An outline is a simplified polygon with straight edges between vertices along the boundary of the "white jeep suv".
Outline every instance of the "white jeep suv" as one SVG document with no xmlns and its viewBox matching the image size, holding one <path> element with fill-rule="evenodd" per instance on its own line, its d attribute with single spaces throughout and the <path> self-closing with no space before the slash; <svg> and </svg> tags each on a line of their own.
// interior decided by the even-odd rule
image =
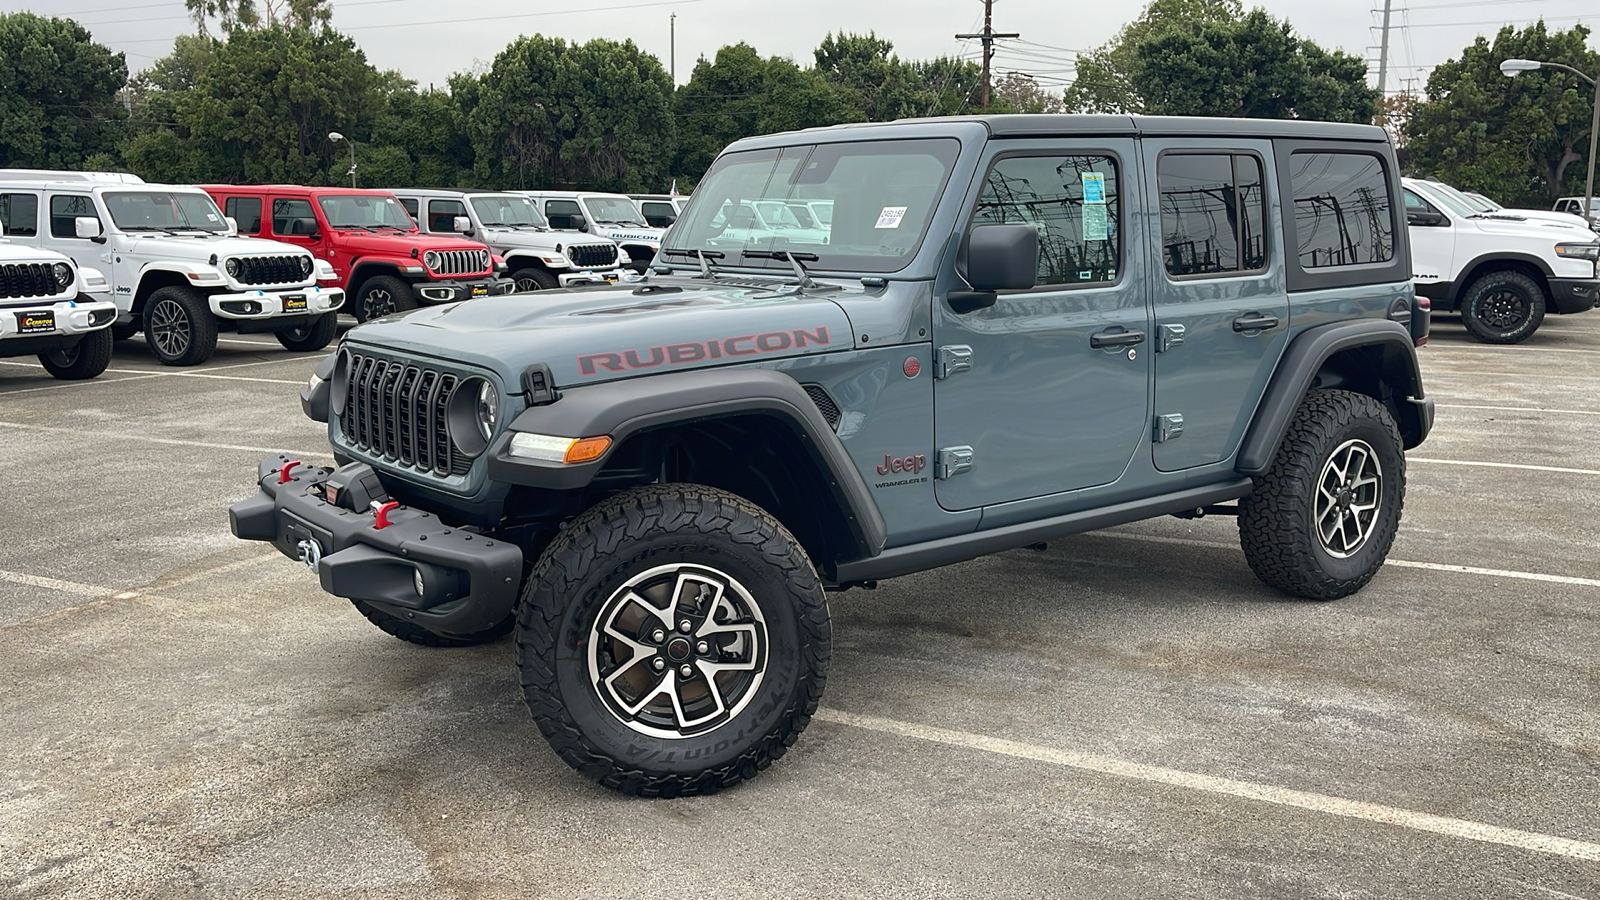
<svg viewBox="0 0 1600 900">
<path fill-rule="evenodd" d="M 1483 213 L 1433 182 L 1402 178 L 1416 293 L 1431 300 L 1434 311 L 1459 311 L 1468 333 L 1483 342 L 1508 344 L 1523 341 L 1536 331 L 1547 312 L 1576 313 L 1593 309 L 1600 298 L 1600 280 L 1596 276 L 1596 262 L 1600 255 L 1600 240 L 1581 224 L 1513 218 Z"/>
<path fill-rule="evenodd" d="M 622 267 L 632 261 L 613 241 L 601 236 L 572 237 L 568 234 L 553 232 L 533 201 L 520 194 L 480 191 L 402 189 L 393 191 L 423 233 L 467 237 L 483 243 L 505 260 L 517 293 L 589 283 L 614 283 L 621 279 Z"/>
<path fill-rule="evenodd" d="M 635 269 L 643 273 L 659 250 L 665 229 L 650 227 L 633 200 L 626 195 L 590 192 L 554 191 L 517 191 L 533 200 L 552 228 L 557 230 L 581 232 L 613 240 L 629 256 Z"/>
<path fill-rule="evenodd" d="M 93 379 L 108 367 L 112 349 L 111 325 L 117 314 L 105 277 L 96 269 L 77 266 L 72 260 L 57 253 L 10 243 L 3 236 L 15 208 L 0 196 L 0 358 L 36 355 L 48 373 L 61 380 Z"/>
<path fill-rule="evenodd" d="M 143 331 L 153 354 L 165 365 L 188 366 L 204 363 L 214 353 L 219 330 L 273 333 L 288 350 L 320 351 L 333 340 L 344 291 L 318 282 L 335 280 L 332 268 L 302 249 L 274 241 L 241 237 L 204 191 L 193 187 L 148 184 L 128 174 L 0 169 L 0 198 L 9 205 L 12 240 L 59 252 L 105 271 L 119 313 L 112 334 L 120 340 Z"/>
</svg>

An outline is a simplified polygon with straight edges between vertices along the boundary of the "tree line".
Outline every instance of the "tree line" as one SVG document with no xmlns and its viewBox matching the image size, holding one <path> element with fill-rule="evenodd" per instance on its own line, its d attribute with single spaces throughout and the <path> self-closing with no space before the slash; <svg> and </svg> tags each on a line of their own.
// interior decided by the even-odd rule
<svg viewBox="0 0 1600 900">
<path fill-rule="evenodd" d="M 970 58 L 902 59 L 884 37 L 839 32 L 827 36 L 804 64 L 738 43 L 697 61 L 686 84 L 674 87 L 660 60 L 629 42 L 600 39 L 579 43 L 537 34 L 514 39 L 484 71 L 456 73 L 442 89 L 420 89 L 397 72 L 377 70 L 351 38 L 333 29 L 325 0 L 186 0 L 197 21 L 196 33 L 178 37 L 169 55 L 130 79 L 125 61 L 72 20 L 21 13 L 0 15 L 0 166 L 130 170 L 152 181 L 344 183 L 349 149 L 326 138 L 336 130 L 356 142 L 359 184 L 515 188 L 570 187 L 625 191 L 662 191 L 675 181 L 687 191 L 726 144 L 749 135 L 842 123 L 975 113 L 982 73 Z M 1564 63 L 1600 74 L 1600 55 L 1587 49 L 1588 30 L 1505 29 L 1434 70 L 1423 97 L 1379 98 L 1359 57 L 1318 45 L 1260 9 L 1246 11 L 1238 0 L 1154 0 L 1110 41 L 1075 58 L 1076 81 L 1061 94 L 1014 73 L 997 81 L 990 112 L 1117 112 L 1378 122 L 1392 129 L 1409 172 L 1437 176 L 1512 204 L 1543 205 L 1581 185 L 1587 147 L 1588 98 L 1574 77 L 1547 69 L 1510 80 L 1497 72 L 1498 61 L 1513 54 Z"/>
</svg>

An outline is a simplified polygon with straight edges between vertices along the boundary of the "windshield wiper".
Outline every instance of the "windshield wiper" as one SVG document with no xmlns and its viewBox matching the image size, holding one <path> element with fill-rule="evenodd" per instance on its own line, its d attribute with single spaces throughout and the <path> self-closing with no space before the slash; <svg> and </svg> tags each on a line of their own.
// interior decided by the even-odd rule
<svg viewBox="0 0 1600 900">
<path fill-rule="evenodd" d="M 701 277 L 712 278 L 715 274 L 708 260 L 715 259 L 719 260 L 725 258 L 725 252 L 705 249 L 689 249 L 669 248 L 662 251 L 662 255 L 675 256 L 686 256 L 698 259 L 702 274 Z"/>
<path fill-rule="evenodd" d="M 789 262 L 793 268 L 802 288 L 815 288 L 819 286 L 810 276 L 806 269 L 801 265 L 801 261 L 816 262 L 821 258 L 815 253 L 797 253 L 785 250 L 774 251 L 756 250 L 743 250 L 741 256 L 751 258 L 762 258 Z"/>
<path fill-rule="evenodd" d="M 146 226 L 142 225 L 136 226 L 119 226 L 120 230 L 131 232 L 151 232 L 170 233 L 166 228 L 155 226 Z"/>
</svg>

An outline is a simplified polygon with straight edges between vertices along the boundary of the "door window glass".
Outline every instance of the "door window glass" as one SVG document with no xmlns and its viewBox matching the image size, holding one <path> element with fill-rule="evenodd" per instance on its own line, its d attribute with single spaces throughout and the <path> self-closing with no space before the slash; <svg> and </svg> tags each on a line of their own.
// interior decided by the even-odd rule
<svg viewBox="0 0 1600 900">
<path fill-rule="evenodd" d="M 1264 184 L 1261 163 L 1256 157 L 1242 154 L 1170 154 L 1160 157 L 1158 171 L 1164 263 L 1168 273 L 1175 276 L 1225 275 L 1266 268 Z"/>
<path fill-rule="evenodd" d="M 972 224 L 1022 224 L 1032 226 L 1038 233 L 1040 250 L 1036 285 L 1108 283 L 1117 280 L 1121 253 L 1120 198 L 1117 162 L 1107 155 L 1078 156 L 1013 157 L 997 160 L 986 178 Z"/>
<path fill-rule="evenodd" d="M 257 235 L 261 230 L 262 200 L 258 197 L 230 197 L 225 200 L 224 210 L 225 215 L 232 218 L 238 223 L 239 234 Z"/>
<path fill-rule="evenodd" d="M 408 198 L 400 198 L 400 202 L 402 206 L 413 219 L 420 219 L 419 212 L 420 208 L 419 203 L 416 199 Z"/>
<path fill-rule="evenodd" d="M 274 200 L 272 206 L 273 228 L 275 234 L 282 236 L 309 236 L 318 230 L 314 209 L 308 200 L 280 198 Z"/>
<path fill-rule="evenodd" d="M 576 230 L 585 221 L 581 209 L 576 201 L 552 199 L 546 202 L 544 213 L 553 228 Z"/>
<path fill-rule="evenodd" d="M 455 217 L 467 217 L 467 211 L 464 203 L 458 200 L 436 200 L 428 201 L 428 228 L 430 232 L 447 234 L 454 233 L 453 225 Z"/>
<path fill-rule="evenodd" d="M 1291 183 L 1299 264 L 1306 269 L 1388 262 L 1394 255 L 1394 224 L 1388 177 L 1382 157 L 1362 152 L 1295 152 L 1291 159 Z"/>
<path fill-rule="evenodd" d="M 85 195 L 55 195 L 50 198 L 50 211 L 51 233 L 54 238 L 76 238 L 76 229 L 75 220 L 79 217 L 93 217 L 98 221 L 98 216 L 91 198 Z"/>
<path fill-rule="evenodd" d="M 20 193 L 0 194 L 0 223 L 3 223 L 5 234 L 20 237 L 36 237 L 38 230 L 38 197 L 32 194 Z"/>
</svg>

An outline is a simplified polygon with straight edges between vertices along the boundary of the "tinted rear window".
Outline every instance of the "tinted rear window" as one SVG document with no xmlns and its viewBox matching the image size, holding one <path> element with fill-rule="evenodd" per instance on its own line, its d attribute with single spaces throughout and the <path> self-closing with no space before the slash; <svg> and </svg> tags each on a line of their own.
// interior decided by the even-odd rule
<svg viewBox="0 0 1600 900">
<path fill-rule="evenodd" d="M 1290 170 L 1300 265 L 1306 269 L 1384 263 L 1394 258 L 1394 221 L 1388 177 L 1382 157 L 1368 153 L 1319 151 L 1293 153 Z"/>
</svg>

